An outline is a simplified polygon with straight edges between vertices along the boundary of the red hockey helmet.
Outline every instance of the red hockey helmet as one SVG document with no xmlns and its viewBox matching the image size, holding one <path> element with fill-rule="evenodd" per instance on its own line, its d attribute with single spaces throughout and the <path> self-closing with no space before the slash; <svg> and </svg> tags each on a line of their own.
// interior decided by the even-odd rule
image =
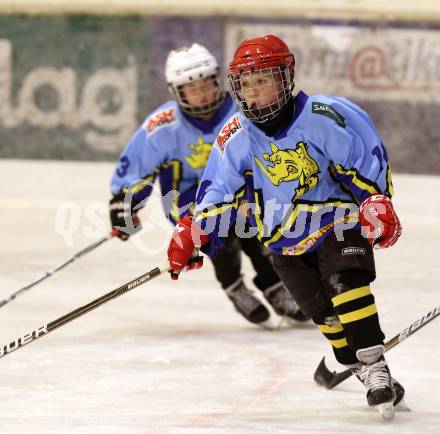
<svg viewBox="0 0 440 434">
<path fill-rule="evenodd" d="M 273 35 L 265 36 L 242 41 L 235 52 L 233 60 L 229 65 L 228 83 L 231 94 L 239 111 L 256 123 L 261 123 L 276 117 L 291 96 L 294 85 L 293 79 L 294 75 L 295 60 L 294 55 L 283 40 Z M 245 87 L 249 88 L 247 93 L 253 93 L 258 96 L 252 102 L 246 96 Z M 258 89 L 257 84 L 266 81 L 266 89 Z M 268 89 L 267 78 L 273 83 L 273 90 Z M 247 86 L 242 86 L 245 79 Z"/>
<path fill-rule="evenodd" d="M 247 72 L 251 70 L 261 69 L 279 66 L 284 66 L 290 69 L 293 74 L 295 63 L 295 59 L 293 54 L 283 40 L 273 35 L 268 35 L 242 41 L 235 52 L 234 57 L 229 66 L 229 70 L 230 74 L 236 74 L 242 72 Z"/>
</svg>

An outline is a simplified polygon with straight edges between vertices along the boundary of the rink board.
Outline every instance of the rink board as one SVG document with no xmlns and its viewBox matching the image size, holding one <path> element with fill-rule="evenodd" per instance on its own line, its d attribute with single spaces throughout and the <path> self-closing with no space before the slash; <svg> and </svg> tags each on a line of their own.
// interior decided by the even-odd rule
<svg viewBox="0 0 440 434">
<path fill-rule="evenodd" d="M 296 55 L 296 87 L 310 93 L 326 93 L 344 96 L 356 102 L 371 115 L 389 151 L 394 171 L 406 173 L 440 174 L 440 134 L 437 124 L 440 113 L 439 95 L 440 85 L 440 24 L 430 21 L 412 21 L 387 18 L 373 22 L 362 18 L 362 14 L 355 20 L 331 18 L 323 19 L 299 17 L 267 18 L 234 15 L 196 16 L 141 15 L 100 16 L 94 15 L 32 15 L 0 15 L 0 132 L 1 138 L 0 157 L 79 160 L 114 160 L 147 114 L 170 97 L 163 74 L 166 56 L 172 48 L 201 41 L 217 57 L 224 72 L 237 44 L 244 38 L 275 32 L 286 40 Z"/>
</svg>

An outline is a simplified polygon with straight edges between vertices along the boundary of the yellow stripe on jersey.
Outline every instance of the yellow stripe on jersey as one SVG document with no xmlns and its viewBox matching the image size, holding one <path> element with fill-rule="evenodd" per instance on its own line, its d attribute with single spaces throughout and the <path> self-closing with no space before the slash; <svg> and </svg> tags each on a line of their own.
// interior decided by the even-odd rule
<svg viewBox="0 0 440 434">
<path fill-rule="evenodd" d="M 159 170 L 156 168 L 152 173 L 144 177 L 144 179 L 140 180 L 132 185 L 128 187 L 123 188 L 122 191 L 125 193 L 129 192 L 133 194 L 135 194 L 152 185 Z"/>
<path fill-rule="evenodd" d="M 387 188 L 390 195 L 391 198 L 394 194 L 394 189 L 392 181 L 391 168 L 390 164 L 388 161 L 387 168 Z"/>
<path fill-rule="evenodd" d="M 264 244 L 267 248 L 271 243 L 277 242 L 283 235 L 283 232 L 291 228 L 296 220 L 298 215 L 300 211 L 313 212 L 314 209 L 322 208 L 323 205 L 317 205 L 317 206 L 306 204 L 298 204 L 294 206 L 292 212 L 288 218 L 285 224 L 279 228 L 276 232 L 268 241 L 264 242 Z"/>
<path fill-rule="evenodd" d="M 264 234 L 264 224 L 261 218 L 261 217 L 263 210 L 262 204 L 260 203 L 259 196 L 257 192 L 255 192 L 254 195 L 256 207 L 253 213 L 254 217 L 255 217 L 255 221 L 257 225 L 258 233 L 257 237 L 260 241 Z"/>
<path fill-rule="evenodd" d="M 349 214 L 328 224 L 312 234 L 309 235 L 294 246 L 283 247 L 283 255 L 299 255 L 304 253 L 308 250 L 325 234 L 334 227 L 339 224 L 345 224 L 358 221 L 358 214 Z"/>
<path fill-rule="evenodd" d="M 172 170 L 172 182 L 173 186 L 172 189 L 177 192 L 179 191 L 179 185 L 181 180 L 182 170 L 182 162 L 178 160 L 171 160 L 164 163 L 161 167 L 165 169 L 171 166 Z M 180 221 L 180 216 L 178 204 L 179 195 L 176 194 L 172 202 L 172 209 L 169 214 L 172 216 L 175 221 Z"/>
<path fill-rule="evenodd" d="M 381 192 L 377 190 L 374 186 L 369 184 L 363 180 L 362 180 L 358 177 L 359 173 L 355 169 L 347 170 L 345 169 L 340 165 L 337 164 L 334 166 L 336 170 L 340 175 L 349 176 L 352 178 L 351 180 L 354 185 L 355 185 L 362 190 L 367 191 L 372 195 L 381 193 Z"/>
<path fill-rule="evenodd" d="M 275 234 L 267 241 L 263 244 L 266 246 L 277 241 L 282 237 L 284 232 L 290 230 L 294 224 L 300 212 L 308 212 L 312 213 L 322 211 L 323 208 L 330 207 L 346 209 L 349 204 L 347 202 L 339 201 L 331 201 L 318 204 L 305 204 L 299 203 L 295 205 L 292 211 L 285 224 L 279 227 Z M 316 233 L 320 233 L 319 229 Z M 306 243 L 306 240 L 301 241 Z M 331 224 L 333 227 L 334 223 Z"/>
<path fill-rule="evenodd" d="M 356 288 L 345 292 L 338 295 L 332 298 L 332 302 L 334 307 L 335 307 L 347 302 L 352 301 L 371 294 L 371 291 L 369 286 L 364 286 L 362 287 Z"/>
<path fill-rule="evenodd" d="M 361 309 L 356 310 L 352 312 L 347 313 L 338 315 L 339 319 L 340 320 L 342 324 L 344 324 L 360 320 L 368 317 L 373 315 L 377 313 L 377 309 L 375 304 L 371 305 Z"/>
<path fill-rule="evenodd" d="M 199 222 L 201 220 L 205 218 L 219 215 L 223 213 L 227 210 L 231 208 L 235 208 L 238 209 L 238 204 L 240 200 L 244 195 L 244 187 L 237 192 L 234 197 L 234 201 L 231 203 L 225 203 L 215 207 L 215 208 L 199 213 L 195 218 L 195 222 Z"/>
<path fill-rule="evenodd" d="M 195 220 L 196 222 L 199 221 L 204 218 L 215 216 L 219 215 L 223 213 L 227 210 L 234 207 L 233 206 L 232 204 L 223 204 L 222 206 L 218 207 L 216 207 L 208 211 L 198 214 Z"/>
</svg>

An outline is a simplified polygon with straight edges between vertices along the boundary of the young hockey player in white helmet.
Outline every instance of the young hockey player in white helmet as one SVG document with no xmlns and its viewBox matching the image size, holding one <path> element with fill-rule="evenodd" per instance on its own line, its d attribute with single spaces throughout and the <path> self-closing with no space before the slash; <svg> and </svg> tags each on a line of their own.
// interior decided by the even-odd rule
<svg viewBox="0 0 440 434">
<path fill-rule="evenodd" d="M 205 47 L 195 43 L 191 46 L 171 51 L 166 61 L 165 75 L 168 86 L 175 99 L 162 105 L 146 118 L 123 151 L 111 181 L 112 198 L 110 202 L 110 215 L 112 227 L 118 229 L 117 236 L 123 240 L 128 239 L 132 232 L 140 229 L 137 212 L 145 203 L 151 192 L 154 181 L 158 178 L 160 184 L 165 212 L 172 224 L 176 224 L 189 212 L 195 201 L 195 195 L 214 141 L 224 123 L 235 111 L 231 98 L 223 89 L 219 75 L 219 69 L 216 59 Z M 256 272 L 254 283 L 262 292 L 277 314 L 299 320 L 305 319 L 291 296 L 272 267 L 268 256 L 263 254 L 260 242 L 255 237 L 241 240 L 232 233 L 225 238 L 224 246 L 212 260 L 217 278 L 236 309 L 250 322 L 262 325 L 269 324 L 269 311 L 245 285 L 241 273 L 241 250 L 249 257 Z M 171 197 L 173 190 L 178 192 L 177 197 Z"/>
<path fill-rule="evenodd" d="M 395 405 L 403 398 L 404 388 L 392 378 L 384 354 L 384 338 L 370 284 L 376 277 L 373 249 L 389 247 L 396 242 L 402 230 L 391 201 L 393 191 L 387 153 L 369 116 L 355 104 L 344 98 L 322 95 L 309 96 L 302 92 L 293 97 L 295 57 L 284 42 L 273 34 L 244 41 L 240 44 L 229 67 L 229 87 L 239 112 L 225 123 L 236 127 L 231 134 L 218 136 L 202 179 L 203 191 L 199 192 L 193 218 L 186 217 L 178 224 L 168 250 L 170 265 L 176 271 L 182 268 L 196 247 L 211 255 L 219 245 L 218 228 L 234 225 L 234 218 L 223 218 L 223 210 L 237 205 L 235 199 L 245 189 L 255 203 L 254 222 L 262 242 L 274 252 L 274 267 L 304 313 L 311 316 L 331 345 L 338 361 L 350 367 L 367 389 L 368 404 L 379 408 L 384 418 L 392 418 Z"/>
</svg>

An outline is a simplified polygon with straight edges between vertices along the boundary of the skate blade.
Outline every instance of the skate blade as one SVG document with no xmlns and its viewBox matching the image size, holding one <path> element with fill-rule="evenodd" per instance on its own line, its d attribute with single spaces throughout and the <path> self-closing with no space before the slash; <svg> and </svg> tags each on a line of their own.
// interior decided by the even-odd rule
<svg viewBox="0 0 440 434">
<path fill-rule="evenodd" d="M 410 412 L 411 410 L 407 404 L 405 400 L 405 398 L 402 398 L 400 402 L 396 405 L 394 406 L 395 410 L 399 411 L 403 411 Z"/>
<path fill-rule="evenodd" d="M 273 321 L 271 321 L 272 330 L 280 330 L 285 324 L 288 325 L 286 322 L 285 317 L 276 316 L 274 313 L 271 317 L 273 320 L 275 316 L 275 320 Z"/>
<path fill-rule="evenodd" d="M 281 324 L 275 325 L 270 319 L 266 320 L 266 321 L 258 323 L 257 325 L 262 328 L 262 329 L 271 331 L 278 330 L 280 325 Z"/>
<path fill-rule="evenodd" d="M 394 415 L 394 407 L 393 402 L 388 402 L 386 403 L 380 404 L 374 407 L 378 409 L 378 410 L 383 420 L 389 420 L 393 419 Z"/>
<path fill-rule="evenodd" d="M 286 327 L 296 327 L 294 326 L 298 324 L 298 322 L 287 316 L 282 316 L 279 323 L 278 327 L 279 329 L 284 325 L 286 325 Z"/>
</svg>

